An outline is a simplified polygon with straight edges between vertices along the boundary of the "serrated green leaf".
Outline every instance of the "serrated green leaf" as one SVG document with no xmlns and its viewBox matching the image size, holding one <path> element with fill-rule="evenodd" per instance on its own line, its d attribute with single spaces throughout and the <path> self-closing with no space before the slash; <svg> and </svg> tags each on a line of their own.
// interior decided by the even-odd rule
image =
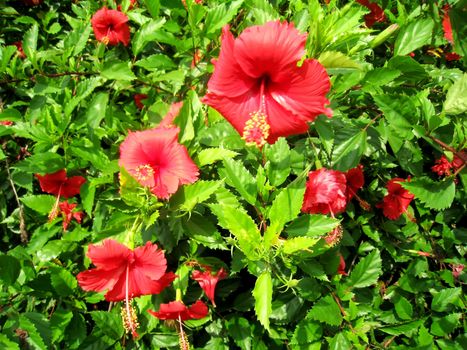
<svg viewBox="0 0 467 350">
<path fill-rule="evenodd" d="M 144 0 L 144 3 L 149 12 L 154 19 L 158 18 L 159 14 L 160 6 L 160 0 Z"/>
<path fill-rule="evenodd" d="M 132 38 L 132 51 L 136 57 L 148 43 L 155 40 L 158 36 L 158 30 L 165 24 L 166 20 L 165 18 L 158 18 L 160 19 L 151 20 L 142 25 L 140 29 L 136 32 Z"/>
<path fill-rule="evenodd" d="M 206 165 L 212 164 L 216 162 L 225 158 L 233 158 L 238 155 L 238 153 L 227 149 L 219 148 L 206 148 L 198 153 L 196 158 L 196 162 L 200 168 Z"/>
<path fill-rule="evenodd" d="M 253 17 L 255 18 L 254 24 L 263 24 L 269 21 L 273 21 L 274 20 L 279 19 L 279 15 L 272 4 L 267 0 L 246 0 L 246 4 Z"/>
<path fill-rule="evenodd" d="M 103 79 L 99 77 L 94 77 L 87 79 L 83 80 L 78 83 L 75 96 L 67 103 L 64 109 L 65 116 L 70 116 L 73 111 L 78 105 L 79 103 L 90 95 L 91 95 L 94 90 L 103 83 Z"/>
<path fill-rule="evenodd" d="M 290 149 L 287 142 L 285 138 L 281 137 L 271 146 L 267 144 L 264 149 L 264 152 L 268 161 L 265 166 L 266 173 L 270 183 L 273 186 L 279 186 L 286 180 L 290 173 Z"/>
<path fill-rule="evenodd" d="M 151 71 L 157 69 L 168 70 L 172 69 L 176 67 L 175 63 L 171 60 L 171 58 L 165 55 L 161 54 L 154 54 L 135 62 L 135 66 L 139 66 Z"/>
<path fill-rule="evenodd" d="M 38 33 L 38 24 L 34 23 L 30 29 L 25 33 L 22 44 L 23 44 L 23 50 L 25 54 L 27 57 L 32 59 L 35 55 L 37 49 Z"/>
<path fill-rule="evenodd" d="M 308 313 L 307 316 L 308 319 L 312 319 L 321 322 L 326 323 L 333 326 L 339 326 L 342 322 L 343 319 L 339 307 L 334 299 L 331 295 L 327 295 L 319 300 L 312 308 Z"/>
<path fill-rule="evenodd" d="M 419 19 L 401 28 L 401 29 L 395 42 L 394 55 L 404 56 L 421 47 L 430 43 L 433 33 L 434 21 L 431 19 Z"/>
<path fill-rule="evenodd" d="M 226 322 L 226 326 L 230 336 L 231 336 L 237 346 L 244 350 L 252 350 L 252 341 L 253 337 L 251 324 L 248 320 L 242 317 L 233 317 Z"/>
<path fill-rule="evenodd" d="M 130 81 L 136 79 L 136 77 L 132 71 L 129 62 L 117 61 L 110 61 L 105 63 L 102 71 L 101 72 L 101 76 L 107 79 L 112 80 L 117 80 Z"/>
<path fill-rule="evenodd" d="M 286 240 L 281 243 L 282 245 L 283 252 L 286 254 L 293 254 L 299 251 L 304 250 L 308 250 L 312 247 L 320 240 L 319 238 L 301 237 L 295 237 Z"/>
<path fill-rule="evenodd" d="M 90 312 L 91 316 L 95 323 L 97 328 L 99 329 L 106 335 L 112 339 L 116 340 L 121 338 L 124 334 L 124 330 L 121 317 L 116 307 L 113 309 L 117 312 L 98 311 L 94 311 Z"/>
<path fill-rule="evenodd" d="M 443 109 L 446 114 L 456 115 L 467 112 L 467 73 L 464 73 L 461 78 L 456 81 L 449 89 L 443 107 Z"/>
<path fill-rule="evenodd" d="M 183 226 L 185 227 L 186 235 L 196 242 L 201 244 L 212 249 L 228 249 L 220 233 L 211 221 L 200 215 L 192 214 L 190 218 L 183 222 Z"/>
<path fill-rule="evenodd" d="M 20 350 L 19 344 L 11 340 L 5 335 L 1 333 L 0 334 L 0 347 L 4 349 L 13 350 Z"/>
<path fill-rule="evenodd" d="M 73 312 L 69 310 L 65 310 L 61 308 L 55 310 L 50 319 L 50 323 L 52 335 L 52 342 L 60 342 L 66 335 L 64 331 L 73 318 Z"/>
<path fill-rule="evenodd" d="M 64 162 L 63 157 L 55 153 L 49 152 L 41 152 L 33 155 L 15 164 L 11 168 L 16 168 L 28 173 L 36 173 L 43 174 L 52 173 L 64 168 Z"/>
<path fill-rule="evenodd" d="M 33 195 L 22 197 L 21 201 L 25 206 L 30 208 L 41 214 L 48 214 L 52 209 L 54 205 L 57 200 L 57 198 L 51 195 L 47 195 Z"/>
<path fill-rule="evenodd" d="M 199 180 L 192 184 L 185 186 L 180 190 L 176 194 L 170 202 L 176 205 L 179 205 L 182 210 L 189 212 L 191 212 L 196 205 L 205 201 L 223 184 L 223 181 L 207 181 Z"/>
<path fill-rule="evenodd" d="M 333 168 L 337 170 L 344 171 L 356 167 L 360 162 L 360 160 L 366 148 L 367 131 L 363 130 L 346 128 L 337 130 L 334 147 L 332 153 L 332 158 Z"/>
<path fill-rule="evenodd" d="M 63 268 L 56 266 L 51 271 L 51 283 L 58 295 L 65 297 L 70 295 L 74 293 L 74 291 L 77 287 L 77 281 L 74 275 L 67 270 Z"/>
<path fill-rule="evenodd" d="M 409 337 L 411 337 L 417 331 L 420 326 L 420 325 L 424 323 L 425 319 L 420 319 L 410 322 L 402 323 L 385 327 L 383 327 L 377 328 L 380 330 L 388 334 L 395 335 L 399 335 L 404 334 Z"/>
<path fill-rule="evenodd" d="M 257 260 L 258 256 L 257 251 L 261 244 L 261 234 L 254 220 L 242 209 L 230 206 L 216 204 L 214 205 L 210 205 L 211 210 L 217 217 L 220 226 L 228 230 L 236 237 L 239 246 L 243 253 L 251 260 Z"/>
<path fill-rule="evenodd" d="M 442 312 L 448 310 L 450 304 L 455 304 L 462 294 L 462 290 L 459 286 L 458 288 L 446 288 L 435 294 L 432 300 L 431 307 L 434 311 Z"/>
<path fill-rule="evenodd" d="M 85 117 L 88 125 L 91 130 L 92 130 L 98 127 L 105 116 L 108 102 L 109 100 L 109 94 L 105 92 L 99 92 L 94 96 L 87 109 Z"/>
<path fill-rule="evenodd" d="M 224 168 L 219 170 L 220 176 L 225 178 L 227 183 L 236 189 L 239 194 L 249 203 L 253 205 L 256 203 L 257 189 L 256 184 L 256 180 L 244 166 L 240 161 L 232 160 L 234 159 L 224 158 L 223 162 Z"/>
<path fill-rule="evenodd" d="M 361 70 L 361 66 L 350 58 L 341 52 L 335 51 L 325 51 L 319 56 L 318 61 L 326 68 L 334 68 L 347 69 L 351 71 L 356 70 Z"/>
<path fill-rule="evenodd" d="M 397 296 L 395 302 L 394 301 L 395 310 L 397 314 L 401 319 L 406 320 L 411 320 L 413 315 L 413 309 L 411 304 L 407 299 L 402 296 Z"/>
<path fill-rule="evenodd" d="M 417 177 L 408 182 L 408 181 L 401 183 L 401 186 L 406 189 L 414 195 L 416 199 L 420 200 L 423 203 L 429 208 L 437 210 L 443 210 L 450 207 L 454 199 L 456 186 L 452 178 L 440 182 L 434 181 L 427 177 Z"/>
<path fill-rule="evenodd" d="M 351 349 L 352 345 L 349 340 L 345 335 L 343 332 L 336 334 L 333 338 L 329 340 L 329 350 L 344 350 Z"/>
<path fill-rule="evenodd" d="M 340 224 L 340 220 L 324 215 L 316 214 L 314 215 L 303 215 L 299 217 L 290 224 L 289 224 L 285 230 L 290 237 L 305 236 L 311 237 L 315 237 L 320 236 L 332 231 L 336 227 Z"/>
<path fill-rule="evenodd" d="M 319 341 L 319 345 L 321 345 L 322 333 L 322 329 L 321 325 L 315 322 L 311 322 L 306 319 L 304 319 L 298 323 L 294 331 L 294 333 L 290 343 L 292 345 L 292 349 L 295 349 L 295 345 L 308 346 L 313 343 Z M 308 347 L 306 347 L 306 349 L 311 349 Z"/>
<path fill-rule="evenodd" d="M 444 337 L 448 335 L 453 332 L 456 327 L 461 327 L 460 318 L 461 320 L 462 314 L 460 313 L 454 313 L 443 317 L 432 317 L 432 323 L 430 329 L 430 333 L 436 336 Z"/>
<path fill-rule="evenodd" d="M 379 250 L 375 249 L 366 256 L 367 257 L 362 258 L 352 271 L 348 279 L 346 284 L 351 288 L 362 288 L 370 286 L 376 283 L 379 277 L 382 273 L 382 268 L 381 270 L 382 262 Z"/>
<path fill-rule="evenodd" d="M 33 349 L 42 350 L 47 350 L 48 348 L 44 341 L 44 340 L 33 322 L 23 314 L 19 314 L 19 328 L 22 330 L 27 332 L 28 336 L 26 337 L 26 341 Z"/>
<path fill-rule="evenodd" d="M 220 29 L 226 24 L 229 23 L 236 14 L 241 5 L 243 4 L 244 0 L 235 0 L 230 3 L 222 3 L 216 6 L 209 9 L 205 19 L 205 31 L 208 35 L 214 33 Z"/>
<path fill-rule="evenodd" d="M 262 325 L 269 331 L 269 318 L 272 312 L 272 298 L 273 288 L 271 275 L 268 271 L 264 271 L 257 279 L 252 293 L 255 299 L 255 311 L 257 318 Z"/>
</svg>

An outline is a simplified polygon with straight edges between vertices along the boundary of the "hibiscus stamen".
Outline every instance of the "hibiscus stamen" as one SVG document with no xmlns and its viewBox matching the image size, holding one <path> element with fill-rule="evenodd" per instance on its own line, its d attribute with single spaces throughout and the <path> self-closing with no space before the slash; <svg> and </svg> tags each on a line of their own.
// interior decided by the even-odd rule
<svg viewBox="0 0 467 350">
<path fill-rule="evenodd" d="M 135 178 L 139 181 L 145 181 L 149 179 L 154 177 L 155 173 L 153 166 L 152 168 L 149 164 L 145 164 L 143 165 L 139 165 L 135 170 Z"/>
<path fill-rule="evenodd" d="M 131 306 L 131 302 L 129 296 L 129 271 L 130 267 L 128 263 L 126 269 L 125 292 L 125 309 L 122 309 L 122 315 L 123 323 L 124 327 L 127 332 L 131 331 L 133 338 L 137 338 L 139 336 L 136 330 L 139 325 L 137 319 L 136 310 Z"/>
<path fill-rule="evenodd" d="M 58 210 L 62 185 L 60 185 L 59 189 L 54 206 L 53 207 L 48 216 L 49 222 L 50 222 L 56 218 L 58 214 L 59 211 Z"/>
<path fill-rule="evenodd" d="M 343 234 L 343 230 L 340 224 L 338 226 L 328 233 L 324 239 L 329 246 L 332 247 L 339 243 L 342 238 Z"/>
<path fill-rule="evenodd" d="M 178 329 L 180 350 L 190 350 L 190 345 L 185 333 L 183 329 L 183 326 L 180 314 L 178 318 L 179 326 L 177 327 Z"/>
<path fill-rule="evenodd" d="M 270 126 L 267 121 L 267 117 L 261 110 L 256 112 L 250 113 L 250 118 L 245 124 L 243 132 L 243 138 L 247 144 L 256 144 L 259 149 L 264 145 L 269 135 Z"/>
</svg>

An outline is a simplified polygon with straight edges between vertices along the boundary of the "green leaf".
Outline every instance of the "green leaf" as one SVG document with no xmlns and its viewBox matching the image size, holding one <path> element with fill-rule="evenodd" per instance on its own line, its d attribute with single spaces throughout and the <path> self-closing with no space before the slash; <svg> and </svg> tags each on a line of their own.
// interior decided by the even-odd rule
<svg viewBox="0 0 467 350">
<path fill-rule="evenodd" d="M 332 155 L 333 168 L 337 170 L 344 171 L 356 167 L 360 162 L 361 157 L 366 149 L 367 132 L 363 130 L 348 128 L 338 129 L 336 134 L 335 143 Z"/>
<path fill-rule="evenodd" d="M 154 70 L 158 69 L 167 70 L 172 69 L 176 67 L 175 63 L 171 60 L 171 58 L 165 55 L 161 54 L 154 54 L 135 62 L 135 66 L 139 66 L 151 71 Z"/>
<path fill-rule="evenodd" d="M 286 223 L 295 219 L 300 212 L 302 206 L 305 189 L 304 180 L 292 182 L 289 186 L 281 190 L 274 200 L 269 211 L 268 217 L 270 221 L 270 226 L 274 227 L 275 233 L 280 233 Z"/>
<path fill-rule="evenodd" d="M 443 107 L 443 109 L 446 114 L 455 115 L 467 112 L 467 73 L 464 73 L 461 78 L 456 81 L 449 89 Z"/>
<path fill-rule="evenodd" d="M 96 187 L 89 182 L 91 181 L 88 181 L 82 185 L 80 189 L 80 195 L 83 208 L 87 214 L 88 216 L 92 217 L 92 212 L 94 204 L 95 195 L 96 189 Z"/>
<path fill-rule="evenodd" d="M 381 267 L 382 263 L 379 250 L 375 249 L 365 257 L 361 259 L 359 263 L 355 267 L 352 271 L 346 283 L 349 287 L 354 288 L 362 288 L 370 286 L 376 283 L 379 277 L 382 273 Z"/>
<path fill-rule="evenodd" d="M 457 328 L 462 326 L 460 322 L 462 315 L 461 313 L 455 313 L 442 317 L 432 317 L 432 323 L 430 329 L 430 333 L 436 336 L 444 337 L 451 333 Z"/>
<path fill-rule="evenodd" d="M 110 61 L 105 63 L 102 71 L 101 72 L 101 76 L 107 79 L 112 80 L 119 80 L 130 81 L 136 79 L 136 77 L 132 71 L 130 66 L 130 62 L 114 61 Z"/>
<path fill-rule="evenodd" d="M 412 130 L 417 121 L 415 114 L 416 109 L 410 97 L 403 95 L 378 95 L 373 97 L 377 105 L 382 111 L 386 120 L 387 120 L 391 129 L 398 135 L 405 139 L 410 140 L 414 137 Z"/>
<path fill-rule="evenodd" d="M 12 167 L 23 171 L 29 173 L 36 173 L 43 174 L 52 173 L 64 168 L 64 162 L 63 158 L 59 155 L 55 153 L 51 152 L 41 152 L 33 155 L 17 163 Z"/>
<path fill-rule="evenodd" d="M 361 66 L 350 58 L 341 52 L 335 51 L 325 51 L 319 56 L 318 61 L 327 69 L 334 69 L 338 68 L 341 73 L 343 69 L 351 71 L 357 70 L 361 70 Z"/>
<path fill-rule="evenodd" d="M 285 231 L 291 237 L 304 236 L 313 237 L 317 237 L 325 234 L 331 231 L 339 225 L 340 221 L 336 219 L 325 215 L 316 214 L 312 215 L 303 215 L 299 217 L 290 224 L 288 226 Z"/>
<path fill-rule="evenodd" d="M 61 254 L 68 251 L 73 249 L 77 245 L 73 242 L 61 240 L 51 240 L 40 250 L 36 253 L 39 260 L 44 261 L 49 261 L 56 258 Z"/>
<path fill-rule="evenodd" d="M 448 310 L 450 304 L 456 304 L 462 294 L 462 290 L 459 286 L 458 288 L 447 288 L 442 290 L 434 295 L 432 300 L 431 307 L 434 311 L 442 312 Z"/>
<path fill-rule="evenodd" d="M 20 198 L 22 203 L 26 206 L 36 211 L 41 214 L 49 214 L 58 198 L 53 196 L 43 194 L 45 195 L 33 195 L 27 196 Z"/>
<path fill-rule="evenodd" d="M 227 321 L 226 325 L 229 335 L 234 340 L 235 344 L 243 350 L 252 350 L 252 341 L 253 337 L 252 330 L 249 320 L 242 317 L 233 317 Z"/>
<path fill-rule="evenodd" d="M 15 283 L 21 271 L 21 265 L 18 259 L 12 256 L 0 254 L 0 280 L 2 280 L 5 287 L 6 287 Z"/>
<path fill-rule="evenodd" d="M 212 164 L 220 160 L 224 159 L 233 158 L 238 155 L 238 153 L 227 149 L 219 148 L 206 148 L 199 152 L 195 160 L 200 168 L 206 165 Z"/>
<path fill-rule="evenodd" d="M 327 295 L 319 300 L 312 308 L 307 314 L 307 318 L 321 322 L 326 323 L 333 326 L 339 326 L 342 322 L 343 319 L 339 307 L 334 299 L 331 295 Z"/>
<path fill-rule="evenodd" d="M 109 94 L 105 92 L 99 92 L 94 96 L 87 109 L 85 117 L 88 125 L 91 130 L 96 129 L 100 124 L 102 120 L 105 116 L 108 103 L 109 99 Z"/>
<path fill-rule="evenodd" d="M 66 335 L 65 331 L 68 325 L 73 317 L 73 312 L 68 310 L 60 309 L 55 310 L 50 319 L 50 323 L 52 335 L 52 342 L 57 343 L 61 341 Z"/>
<path fill-rule="evenodd" d="M 239 246 L 243 253 L 251 260 L 257 260 L 258 258 L 257 250 L 261 245 L 261 234 L 255 222 L 246 212 L 239 208 L 223 205 L 215 204 L 210 206 L 211 210 L 217 217 L 220 226 L 228 230 L 236 237 Z"/>
<path fill-rule="evenodd" d="M 124 330 L 122 325 L 122 321 L 118 307 L 113 309 L 117 312 L 98 311 L 94 311 L 90 312 L 91 316 L 95 323 L 97 328 L 101 330 L 104 334 L 112 339 L 116 340 L 121 338 L 124 334 Z"/>
<path fill-rule="evenodd" d="M 158 18 L 159 14 L 160 6 L 160 0 L 144 0 L 144 3 L 149 12 L 154 19 Z"/>
<path fill-rule="evenodd" d="M 295 328 L 290 344 L 292 345 L 293 350 L 297 344 L 302 346 L 309 345 L 315 342 L 319 342 L 319 345 L 321 345 L 322 335 L 322 327 L 319 323 L 311 322 L 306 319 L 304 319 L 299 322 Z M 311 348 L 306 347 L 307 350 Z M 302 348 L 305 349 L 305 347 Z"/>
<path fill-rule="evenodd" d="M 272 312 L 272 296 L 273 288 L 271 275 L 269 271 L 264 271 L 257 279 L 252 293 L 255 299 L 255 312 L 260 323 L 269 331 L 269 318 Z"/>
<path fill-rule="evenodd" d="M 33 322 L 23 314 L 19 314 L 19 327 L 20 329 L 27 332 L 26 342 L 35 350 L 47 350 L 48 348 L 44 341 L 44 340 Z"/>
<path fill-rule="evenodd" d="M 342 332 L 337 334 L 329 341 L 329 350 L 344 350 L 351 349 L 352 345 L 346 336 Z"/>
<path fill-rule="evenodd" d="M 90 95 L 91 95 L 94 90 L 101 85 L 102 85 L 103 81 L 100 77 L 92 77 L 92 78 L 81 80 L 76 89 L 76 93 L 74 97 L 67 103 L 64 109 L 65 116 L 70 116 L 73 111 L 78 105 L 79 103 Z"/>
<path fill-rule="evenodd" d="M 224 168 L 219 170 L 220 176 L 225 178 L 227 183 L 236 189 L 241 196 L 250 204 L 255 205 L 256 201 L 257 191 L 256 183 L 255 179 L 239 160 L 238 161 L 228 158 L 224 158 L 223 162 Z"/>
<path fill-rule="evenodd" d="M 25 33 L 23 40 L 23 50 L 25 54 L 28 58 L 33 59 L 37 50 L 38 32 L 39 28 L 37 23 L 34 23 L 30 29 Z"/>
<path fill-rule="evenodd" d="M 401 29 L 395 42 L 394 53 L 395 56 L 402 56 L 406 55 L 419 48 L 430 43 L 433 33 L 434 23 L 432 19 L 419 19 L 401 28 Z"/>
<path fill-rule="evenodd" d="M 0 346 L 2 349 L 15 350 L 20 350 L 18 343 L 14 343 L 16 342 L 10 340 L 5 334 L 0 333 Z"/>
<path fill-rule="evenodd" d="M 279 19 L 279 15 L 272 4 L 267 0 L 246 0 L 246 4 L 253 17 L 255 18 L 254 24 L 263 24 L 268 21 L 272 21 L 278 19 Z"/>
<path fill-rule="evenodd" d="M 271 147 L 268 143 L 264 148 L 264 152 L 268 161 L 265 166 L 265 167 L 269 181 L 272 186 L 278 186 L 282 184 L 287 178 L 290 173 L 290 149 L 287 142 L 286 138 L 280 137 Z"/>
<path fill-rule="evenodd" d="M 401 186 L 406 189 L 414 195 L 416 199 L 420 200 L 423 203 L 429 208 L 437 210 L 443 210 L 449 208 L 454 200 L 455 192 L 455 184 L 452 178 L 444 181 L 434 181 L 427 177 L 417 177 L 408 182 L 401 183 Z"/>
<path fill-rule="evenodd" d="M 413 309 L 411 304 L 407 299 L 402 296 L 398 295 L 400 296 L 397 296 L 395 302 L 394 301 L 395 310 L 397 314 L 401 319 L 406 320 L 411 320 L 413 315 Z"/>
<path fill-rule="evenodd" d="M 223 238 L 217 229 L 211 221 L 200 215 L 192 214 L 190 218 L 182 222 L 185 229 L 185 234 L 189 237 L 196 242 L 212 249 L 228 249 L 225 243 Z"/>
<path fill-rule="evenodd" d="M 244 0 L 235 0 L 228 4 L 222 3 L 209 9 L 205 19 L 205 31 L 208 35 L 216 32 L 233 19 L 241 5 L 243 4 Z"/>
<path fill-rule="evenodd" d="M 52 285 L 57 293 L 59 295 L 63 297 L 67 296 L 72 295 L 77 287 L 77 281 L 74 275 L 66 269 L 57 266 L 51 269 L 51 279 Z"/>
<path fill-rule="evenodd" d="M 133 35 L 132 40 L 132 51 L 136 57 L 148 43 L 155 40 L 158 36 L 158 30 L 165 24 L 166 20 L 165 18 L 160 18 L 156 20 L 151 20 L 142 25 L 140 29 Z"/>
<path fill-rule="evenodd" d="M 184 187 L 180 190 L 176 194 L 171 201 L 173 204 L 180 205 L 182 210 L 189 212 L 191 212 L 196 205 L 205 201 L 223 184 L 223 181 L 207 181 L 199 180 L 192 184 Z"/>
<path fill-rule="evenodd" d="M 409 337 L 410 337 L 414 334 L 415 334 L 419 327 L 424 323 L 425 319 L 420 319 L 410 322 L 402 323 L 385 327 L 383 327 L 377 328 L 380 330 L 388 334 L 395 335 L 399 335 L 404 334 Z"/>
<path fill-rule="evenodd" d="M 320 240 L 319 238 L 301 237 L 295 237 L 283 241 L 281 242 L 284 254 L 293 254 L 297 252 L 302 250 L 309 251 L 311 247 L 312 247 Z"/>
</svg>

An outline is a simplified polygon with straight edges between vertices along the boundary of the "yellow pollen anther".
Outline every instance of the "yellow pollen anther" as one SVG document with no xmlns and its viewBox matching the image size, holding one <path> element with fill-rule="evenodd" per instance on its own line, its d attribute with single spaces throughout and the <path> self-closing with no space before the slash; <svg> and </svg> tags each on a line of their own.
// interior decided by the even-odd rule
<svg viewBox="0 0 467 350">
<path fill-rule="evenodd" d="M 102 38 L 101 42 L 105 44 L 106 45 L 108 45 L 110 40 L 111 39 L 107 36 L 106 36 Z"/>
<path fill-rule="evenodd" d="M 136 330 L 139 326 L 139 324 L 136 311 L 134 307 L 130 305 L 128 308 L 124 307 L 121 308 L 121 314 L 124 330 L 125 328 L 126 333 L 132 332 L 133 336 L 137 335 Z M 129 309 L 129 315 L 128 313 L 127 309 L 128 311 Z"/>
<path fill-rule="evenodd" d="M 154 176 L 154 169 L 148 164 L 144 164 L 146 165 L 141 165 L 136 168 L 135 171 L 136 172 L 135 176 L 137 180 L 142 181 L 148 180 L 150 178 Z"/>
<path fill-rule="evenodd" d="M 268 124 L 266 115 L 260 111 L 250 113 L 250 117 L 245 124 L 242 137 L 246 142 L 248 144 L 256 144 L 257 147 L 261 148 L 265 144 L 267 139 L 269 136 L 270 125 Z"/>
</svg>

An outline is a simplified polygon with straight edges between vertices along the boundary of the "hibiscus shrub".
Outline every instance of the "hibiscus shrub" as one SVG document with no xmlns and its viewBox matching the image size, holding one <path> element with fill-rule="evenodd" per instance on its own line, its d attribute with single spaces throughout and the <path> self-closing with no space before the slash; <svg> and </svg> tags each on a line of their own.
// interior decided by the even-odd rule
<svg viewBox="0 0 467 350">
<path fill-rule="evenodd" d="M 0 174 L 2 178 L 0 196 L 0 349 L 366 349 L 461 349 L 467 343 L 464 294 L 467 230 L 465 226 L 467 173 L 467 76 L 465 72 L 467 20 L 464 0 L 415 1 L 269 0 L 146 0 L 98 1 L 19 0 L 2 2 L 0 42 Z"/>
</svg>

